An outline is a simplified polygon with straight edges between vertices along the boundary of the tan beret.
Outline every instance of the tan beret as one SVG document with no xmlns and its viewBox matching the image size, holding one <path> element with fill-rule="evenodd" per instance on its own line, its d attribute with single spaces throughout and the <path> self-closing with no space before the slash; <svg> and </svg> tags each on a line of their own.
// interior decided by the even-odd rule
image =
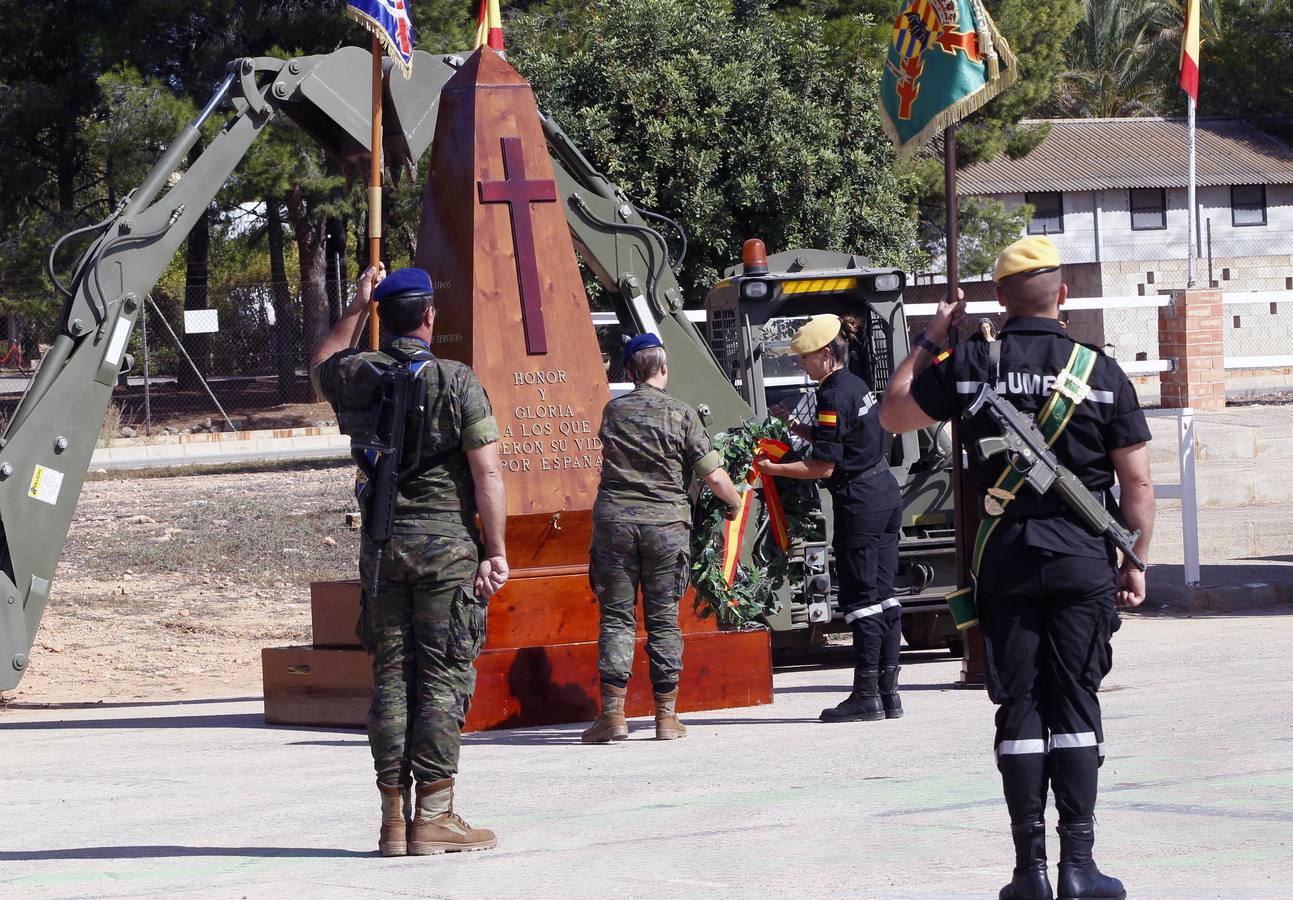
<svg viewBox="0 0 1293 900">
<path fill-rule="evenodd" d="M 794 353 L 801 355 L 814 352 L 826 346 L 840 334 L 842 325 L 839 316 L 832 314 L 821 314 L 813 317 L 796 331 L 792 338 L 791 349 Z"/>
<path fill-rule="evenodd" d="M 1019 240 L 1005 249 L 998 258 L 994 274 L 994 281 L 999 283 L 1004 279 L 1014 275 L 1058 268 L 1061 264 L 1060 253 L 1055 244 L 1047 236 L 1033 236 Z"/>
</svg>

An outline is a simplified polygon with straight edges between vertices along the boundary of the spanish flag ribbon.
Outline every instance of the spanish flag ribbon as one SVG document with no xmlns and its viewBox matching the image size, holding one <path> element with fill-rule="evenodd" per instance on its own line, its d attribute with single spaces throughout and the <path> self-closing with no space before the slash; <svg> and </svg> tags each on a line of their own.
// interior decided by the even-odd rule
<svg viewBox="0 0 1293 900">
<path fill-rule="evenodd" d="M 748 521 L 752 491 L 747 491 L 742 494 L 741 508 L 737 516 L 727 522 L 724 528 L 724 543 L 722 571 L 726 584 L 730 587 L 734 580 L 739 560 L 741 546 Z M 756 461 L 751 467 L 746 477 L 747 484 L 753 485 L 757 480 L 762 482 L 765 502 L 774 538 L 784 554 L 789 548 L 790 540 L 787 518 L 776 487 L 774 479 L 760 472 Z M 757 450 L 773 461 L 780 461 L 791 448 L 787 443 L 770 439 L 760 439 Z"/>
<path fill-rule="evenodd" d="M 483 46 L 487 46 L 501 53 L 505 51 L 502 23 L 498 0 L 481 0 L 475 46 L 477 49 Z"/>
</svg>

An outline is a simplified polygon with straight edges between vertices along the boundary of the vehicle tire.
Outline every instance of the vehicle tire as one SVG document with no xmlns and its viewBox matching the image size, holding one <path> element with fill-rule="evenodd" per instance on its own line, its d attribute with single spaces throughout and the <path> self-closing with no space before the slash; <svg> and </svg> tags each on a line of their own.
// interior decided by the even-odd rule
<svg viewBox="0 0 1293 900">
<path fill-rule="evenodd" d="M 943 641 L 938 636 L 938 613 L 917 613 L 904 616 L 902 620 L 902 634 L 909 650 L 920 650 L 935 649 L 943 645 Z"/>
</svg>

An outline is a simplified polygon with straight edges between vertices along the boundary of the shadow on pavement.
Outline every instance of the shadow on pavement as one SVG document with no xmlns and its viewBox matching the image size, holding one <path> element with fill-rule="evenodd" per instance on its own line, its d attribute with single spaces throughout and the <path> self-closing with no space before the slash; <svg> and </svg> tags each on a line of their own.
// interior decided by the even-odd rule
<svg viewBox="0 0 1293 900">
<path fill-rule="evenodd" d="M 142 845 L 138 846 L 109 846 L 26 851 L 0 851 L 0 861 L 25 861 L 87 859 L 131 859 L 199 857 L 337 858 L 378 856 L 376 851 L 368 852 L 329 848 L 237 847 L 194 847 L 174 845 Z"/>
<path fill-rule="evenodd" d="M 165 700 L 161 701 L 134 701 L 124 702 L 84 701 L 61 703 L 28 703 L 16 702 L 7 704 L 5 708 L 12 710 L 70 710 L 93 709 L 144 708 L 168 706 L 185 706 L 248 702 L 259 702 L 263 700 L 263 696 L 246 696 L 242 697 L 231 697 Z"/>
<path fill-rule="evenodd" d="M 187 728 L 247 728 L 261 730 L 299 731 L 315 733 L 353 730 L 306 726 L 277 725 L 266 723 L 262 713 L 239 713 L 222 715 L 166 716 L 122 718 L 47 720 L 10 722 L 0 722 L 0 731 L 37 730 L 147 729 Z"/>
<path fill-rule="evenodd" d="M 504 730 L 475 732 L 463 735 L 463 746 L 475 744 L 509 746 L 573 746 L 582 746 L 581 734 L 592 718 L 571 729 L 537 731 L 530 729 Z M 630 730 L 635 730 L 630 719 Z M 650 728 L 644 725 L 643 729 Z"/>
<path fill-rule="evenodd" d="M 774 695 L 797 693 L 848 693 L 853 689 L 851 684 L 840 684 L 797 685 L 782 687 L 774 687 Z M 900 682 L 898 686 L 899 692 L 918 691 L 937 691 L 960 690 L 960 686 L 956 683 L 930 684 L 905 684 Z"/>
<path fill-rule="evenodd" d="M 837 644 L 806 650 L 779 650 L 774 653 L 773 662 L 774 673 L 836 669 L 852 669 L 854 660 L 852 647 L 848 644 Z M 905 666 L 953 662 L 959 662 L 960 658 L 951 656 L 946 649 L 914 650 L 904 648 L 900 656 L 900 663 Z"/>
</svg>

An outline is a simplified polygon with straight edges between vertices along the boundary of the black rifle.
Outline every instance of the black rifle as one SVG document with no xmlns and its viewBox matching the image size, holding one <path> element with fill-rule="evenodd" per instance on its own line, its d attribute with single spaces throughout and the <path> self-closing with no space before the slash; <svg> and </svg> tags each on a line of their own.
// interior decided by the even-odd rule
<svg viewBox="0 0 1293 900">
<path fill-rule="evenodd" d="M 1075 512 L 1092 531 L 1106 537 L 1142 572 L 1147 566 L 1132 549 L 1140 531 L 1130 532 L 1119 523 L 1078 477 L 1059 462 L 1032 418 L 1022 413 L 987 384 L 983 384 L 963 415 L 967 420 L 984 409 L 1001 430 L 1001 436 L 984 437 L 977 441 L 977 452 L 984 461 L 998 454 L 1006 454 L 1009 463 L 1039 496 L 1053 489 L 1065 504 Z"/>
<path fill-rule="evenodd" d="M 341 432 L 350 436 L 352 457 L 366 477 L 357 489 L 364 532 L 376 554 L 367 597 L 376 597 L 380 564 L 391 538 L 399 488 L 421 469 L 421 453 L 427 395 L 427 381 L 410 371 L 409 363 L 418 359 L 388 348 L 387 353 L 396 359 L 395 365 L 380 365 L 366 360 L 353 378 L 354 385 L 372 385 L 372 393 L 365 405 L 338 409 L 338 425 Z"/>
</svg>

